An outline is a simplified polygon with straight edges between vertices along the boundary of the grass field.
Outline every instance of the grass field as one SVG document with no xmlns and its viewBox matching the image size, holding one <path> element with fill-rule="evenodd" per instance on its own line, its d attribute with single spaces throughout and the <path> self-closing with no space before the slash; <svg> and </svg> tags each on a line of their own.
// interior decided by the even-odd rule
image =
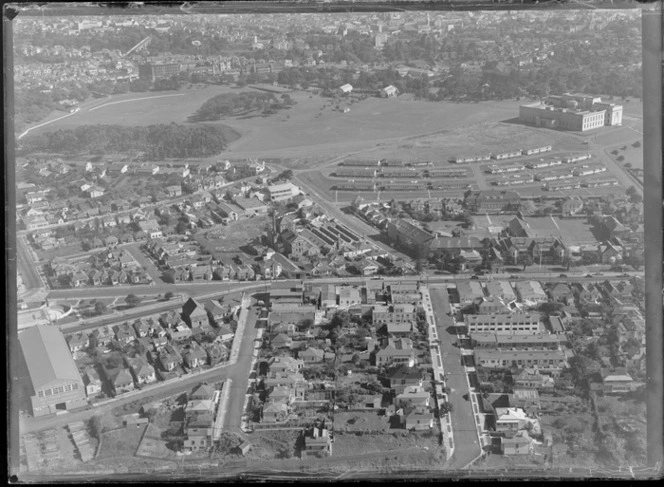
<svg viewBox="0 0 664 487">
<path fill-rule="evenodd" d="M 251 219 L 250 226 L 246 221 L 230 222 L 228 226 L 216 228 L 206 232 L 200 232 L 196 234 L 195 238 L 203 248 L 211 252 L 234 252 L 242 255 L 241 247 L 246 245 L 253 239 L 261 235 L 265 224 L 269 221 L 269 217 L 263 216 L 261 217 L 255 217 Z"/>
</svg>

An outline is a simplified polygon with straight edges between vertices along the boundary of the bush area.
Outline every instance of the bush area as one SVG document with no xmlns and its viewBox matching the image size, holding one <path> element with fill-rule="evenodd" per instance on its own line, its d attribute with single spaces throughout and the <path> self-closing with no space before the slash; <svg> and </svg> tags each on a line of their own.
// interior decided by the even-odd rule
<svg viewBox="0 0 664 487">
<path fill-rule="evenodd" d="M 274 93 L 256 92 L 242 92 L 217 95 L 204 103 L 191 118 L 191 121 L 215 121 L 220 119 L 225 116 L 245 115 L 251 112 L 261 112 L 265 114 L 273 113 L 280 109 L 287 108 L 295 104 L 290 95 L 285 94 L 278 98 Z"/>
<path fill-rule="evenodd" d="M 122 153 L 134 151 L 143 152 L 148 159 L 207 157 L 217 154 L 224 150 L 229 142 L 238 137 L 237 133 L 228 127 L 222 126 L 191 127 L 173 123 L 167 125 L 163 124 L 144 127 L 127 127 L 116 125 L 105 125 L 83 126 L 73 129 L 58 130 L 27 138 L 24 143 L 25 153 L 41 152 L 69 154 L 84 153 Z"/>
</svg>

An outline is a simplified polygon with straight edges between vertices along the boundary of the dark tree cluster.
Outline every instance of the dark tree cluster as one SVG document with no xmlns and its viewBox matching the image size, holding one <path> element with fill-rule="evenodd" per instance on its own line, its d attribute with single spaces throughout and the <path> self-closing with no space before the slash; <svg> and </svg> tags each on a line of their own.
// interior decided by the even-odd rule
<svg viewBox="0 0 664 487">
<path fill-rule="evenodd" d="M 223 151 L 228 143 L 238 137 L 237 133 L 228 127 L 213 126 L 193 127 L 172 123 L 139 127 L 128 127 L 116 125 L 104 125 L 82 126 L 75 129 L 65 129 L 26 138 L 23 148 L 26 153 L 41 152 L 69 154 L 90 153 L 124 153 L 132 151 L 143 152 L 148 160 L 156 160 L 170 158 L 206 157 L 215 155 Z"/>
</svg>

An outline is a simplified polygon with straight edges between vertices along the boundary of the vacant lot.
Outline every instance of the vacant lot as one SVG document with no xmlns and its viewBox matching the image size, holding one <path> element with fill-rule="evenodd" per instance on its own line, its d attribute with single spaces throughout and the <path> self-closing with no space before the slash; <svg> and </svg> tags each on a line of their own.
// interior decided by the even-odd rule
<svg viewBox="0 0 664 487">
<path fill-rule="evenodd" d="M 382 432 L 390 429 L 389 417 L 384 415 L 380 416 L 375 412 L 351 411 L 353 412 L 336 412 L 334 418 L 334 431 L 361 431 Z"/>
<path fill-rule="evenodd" d="M 245 246 L 252 240 L 262 235 L 264 226 L 268 223 L 269 218 L 265 216 L 261 217 L 254 217 L 249 221 L 243 220 L 235 222 L 231 222 L 226 226 L 218 226 L 211 230 L 197 233 L 195 238 L 202 247 L 212 253 L 217 252 L 242 252 L 241 247 Z"/>
<path fill-rule="evenodd" d="M 436 434 L 427 432 L 408 432 L 398 431 L 398 432 L 379 434 L 367 434 L 359 435 L 351 433 L 339 433 L 335 435 L 334 451 L 334 455 L 350 456 L 381 452 L 398 451 L 416 447 L 433 452 L 442 449 L 438 444 L 438 439 Z"/>
<path fill-rule="evenodd" d="M 102 444 L 97 459 L 101 460 L 110 458 L 114 458 L 124 456 L 134 456 L 142 435 L 145 429 L 145 425 L 139 428 L 135 427 L 124 428 L 107 432 L 102 435 Z"/>
<path fill-rule="evenodd" d="M 161 430 L 152 424 L 149 424 L 146 432 L 136 451 L 136 456 L 141 456 L 164 459 L 172 459 L 176 458 L 175 452 L 167 447 L 165 441 L 161 439 Z"/>
</svg>

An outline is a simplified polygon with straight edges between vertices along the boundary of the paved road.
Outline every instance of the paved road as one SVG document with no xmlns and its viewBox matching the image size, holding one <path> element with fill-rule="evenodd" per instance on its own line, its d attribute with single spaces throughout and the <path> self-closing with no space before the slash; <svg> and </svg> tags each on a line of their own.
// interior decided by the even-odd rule
<svg viewBox="0 0 664 487">
<path fill-rule="evenodd" d="M 141 245 L 140 243 L 135 243 L 126 246 L 125 248 L 138 263 L 140 266 L 145 268 L 147 273 L 152 277 L 154 284 L 158 286 L 167 284 L 160 278 L 162 274 L 151 259 L 140 249 Z"/>
<path fill-rule="evenodd" d="M 28 289 L 37 289 L 43 287 L 43 282 L 38 272 L 34 266 L 33 261 L 28 251 L 25 246 L 26 244 L 23 238 L 19 237 L 16 240 L 16 245 L 17 269 L 21 274 L 25 288 Z"/>
<path fill-rule="evenodd" d="M 437 329 L 444 368 L 447 379 L 446 384 L 450 391 L 448 399 L 454 409 L 451 414 L 454 442 L 454 452 L 451 459 L 445 464 L 445 468 L 456 469 L 463 468 L 481 453 L 475 422 L 470 402 L 463 399 L 463 395 L 469 393 L 465 371 L 461 361 L 461 350 L 452 344 L 457 340 L 454 328 L 448 331 L 448 327 L 454 327 L 454 319 L 446 314 L 450 309 L 446 286 L 430 285 L 429 290 L 438 328 Z"/>
</svg>

